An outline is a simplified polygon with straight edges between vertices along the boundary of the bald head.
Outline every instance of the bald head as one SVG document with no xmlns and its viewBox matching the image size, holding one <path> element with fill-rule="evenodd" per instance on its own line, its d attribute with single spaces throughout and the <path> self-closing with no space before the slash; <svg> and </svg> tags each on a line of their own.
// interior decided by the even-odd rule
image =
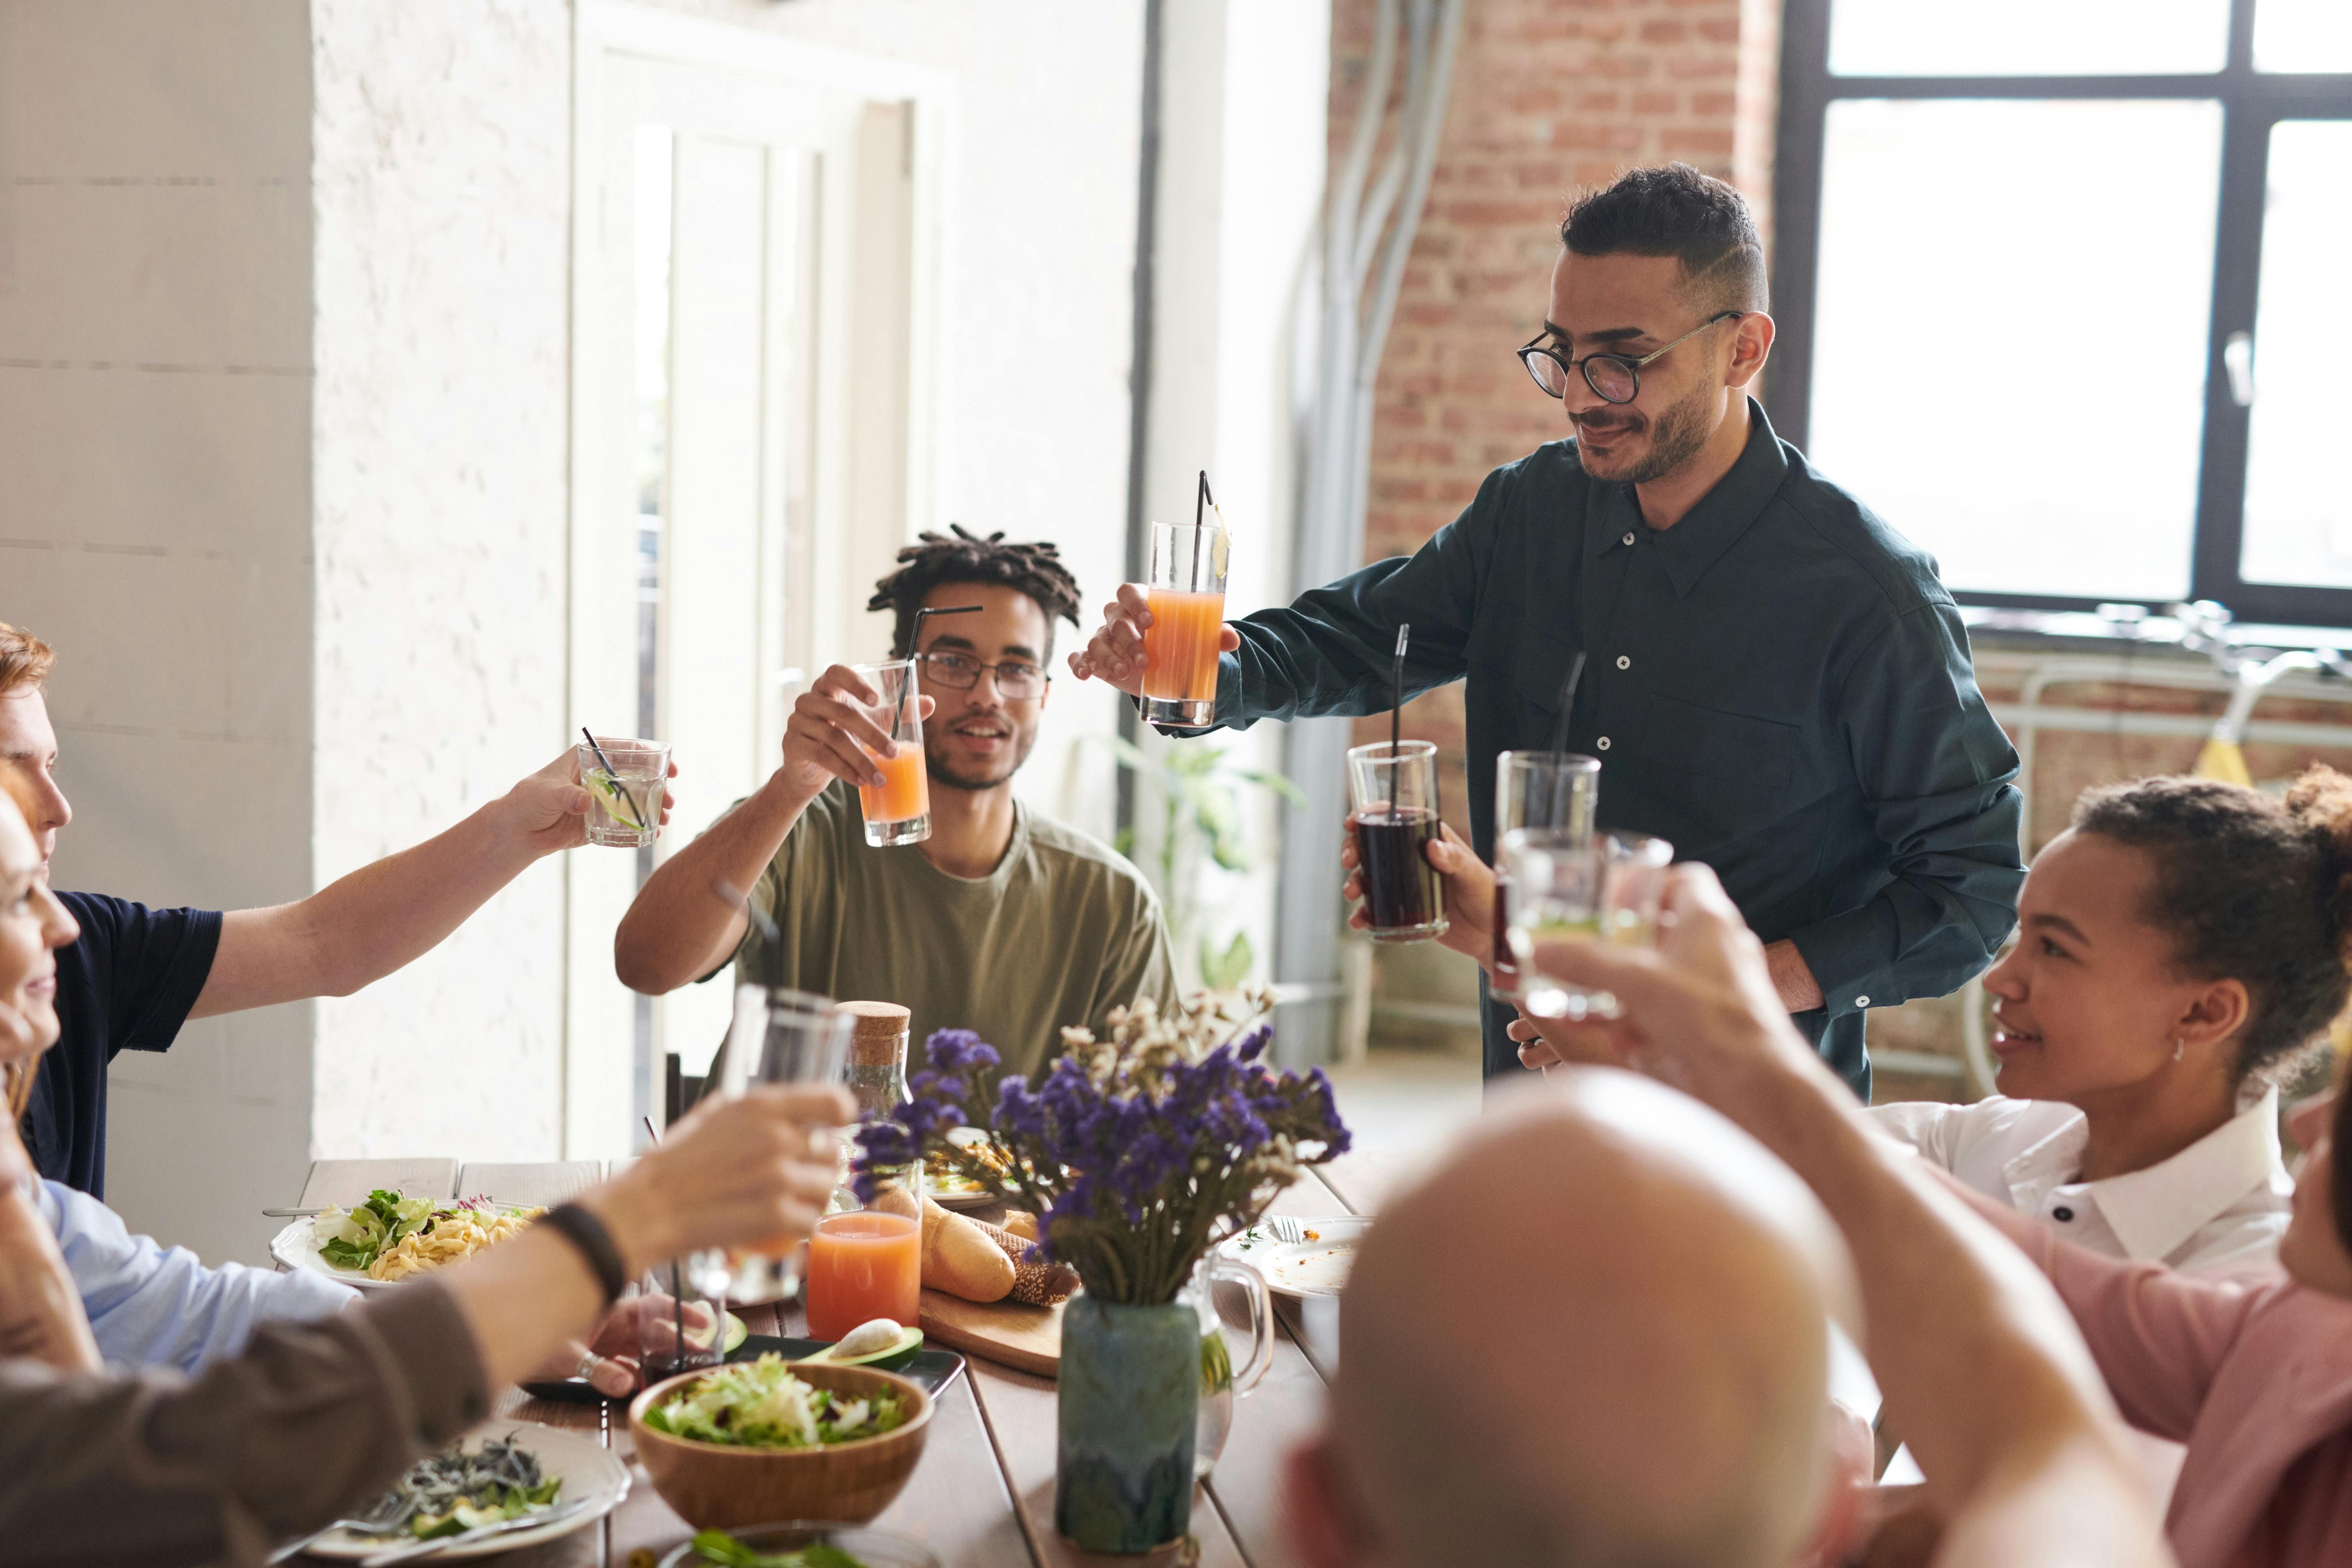
<svg viewBox="0 0 2352 1568">
<path fill-rule="evenodd" d="M 1369 1558 L 1382 1562 L 1780 1568 L 1807 1540 L 1823 1491 L 1828 1308 L 1845 1288 L 1843 1248 L 1830 1222 L 1795 1177 L 1729 1123 L 1675 1092 L 1620 1072 L 1570 1073 L 1482 1120 L 1424 1182 L 1385 1210 L 1363 1247 L 1341 1307 L 1341 1363 L 1333 1387 L 1328 1462 Z"/>
</svg>

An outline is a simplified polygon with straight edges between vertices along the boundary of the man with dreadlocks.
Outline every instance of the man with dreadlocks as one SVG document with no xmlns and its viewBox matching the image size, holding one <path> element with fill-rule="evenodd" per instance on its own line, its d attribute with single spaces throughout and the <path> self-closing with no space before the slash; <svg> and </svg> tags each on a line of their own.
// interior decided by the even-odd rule
<svg viewBox="0 0 2352 1568">
<path fill-rule="evenodd" d="M 794 704 L 777 772 L 650 877 L 615 933 L 616 972 L 633 990 L 656 994 L 713 974 L 732 958 L 743 981 L 908 1006 L 917 1040 L 940 1027 L 971 1027 L 1001 1051 L 1008 1070 L 1032 1071 L 1055 1053 L 1064 1026 L 1102 1026 L 1107 1013 L 1144 994 L 1167 1004 L 1174 992 L 1167 931 L 1153 892 L 1134 867 L 1105 844 L 1034 813 L 1013 795 L 1012 779 L 1032 751 L 1047 696 L 1055 617 L 1077 624 L 1078 588 L 1052 545 L 977 538 L 959 527 L 905 549 L 867 607 L 895 614 L 894 656 L 919 658 L 930 805 L 930 836 L 914 847 L 869 847 L 854 784 L 881 782 L 866 749 L 887 751 L 887 738 L 858 706 L 879 696 L 847 666 L 833 666 Z M 771 942 L 729 892 L 736 888 L 775 928 Z M 922 619 L 918 647 L 918 611 L 977 605 L 977 612 Z"/>
</svg>

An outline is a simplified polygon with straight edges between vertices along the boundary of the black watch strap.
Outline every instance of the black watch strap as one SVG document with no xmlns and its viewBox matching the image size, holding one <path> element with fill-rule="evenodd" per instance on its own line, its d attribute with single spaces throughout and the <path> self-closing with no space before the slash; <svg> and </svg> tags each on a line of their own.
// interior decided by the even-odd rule
<svg viewBox="0 0 2352 1568">
<path fill-rule="evenodd" d="M 618 1301 L 629 1282 L 620 1254 L 606 1226 L 594 1214 L 576 1202 L 566 1202 L 549 1210 L 539 1221 L 569 1239 L 586 1259 L 603 1289 L 607 1309 Z"/>
</svg>

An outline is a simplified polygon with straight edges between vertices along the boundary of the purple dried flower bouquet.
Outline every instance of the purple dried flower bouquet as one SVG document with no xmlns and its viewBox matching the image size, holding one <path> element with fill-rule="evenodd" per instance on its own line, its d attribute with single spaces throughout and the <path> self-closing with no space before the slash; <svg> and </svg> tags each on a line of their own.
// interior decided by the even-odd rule
<svg viewBox="0 0 2352 1568">
<path fill-rule="evenodd" d="M 857 1131 L 856 1190 L 871 1203 L 878 1175 L 920 1158 L 975 1181 L 1005 1203 L 1036 1215 L 1043 1255 L 1071 1266 L 1095 1300 L 1130 1306 L 1171 1302 L 1210 1246 L 1249 1224 L 1307 1167 L 1343 1153 L 1350 1144 L 1325 1073 L 1280 1071 L 1260 1059 L 1272 1035 L 1270 994 L 1260 990 L 1234 1002 L 1198 993 L 1164 1017 L 1149 997 L 1109 1015 L 1110 1039 L 1098 1042 L 1088 1030 L 1065 1029 L 1066 1048 L 1036 1088 L 1016 1075 L 1003 1081 L 987 1130 L 1001 1154 L 950 1140 L 949 1132 L 972 1123 L 965 1104 L 1000 1055 L 969 1030 L 940 1029 L 926 1040 L 927 1067 L 909 1079 L 910 1098 L 893 1121 L 867 1121 Z"/>
</svg>

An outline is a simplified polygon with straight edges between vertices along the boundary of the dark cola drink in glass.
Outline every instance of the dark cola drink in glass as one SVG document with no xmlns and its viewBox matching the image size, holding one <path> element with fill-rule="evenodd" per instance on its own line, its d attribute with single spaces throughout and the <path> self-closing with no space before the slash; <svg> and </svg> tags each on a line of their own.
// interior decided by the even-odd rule
<svg viewBox="0 0 2352 1568">
<path fill-rule="evenodd" d="M 1351 808 L 1370 933 L 1375 941 L 1401 942 L 1432 940 L 1447 931 L 1442 879 L 1426 858 L 1425 847 L 1440 837 L 1436 747 L 1428 742 L 1403 742 L 1394 746 L 1385 742 L 1354 748 L 1348 754 Z"/>
</svg>

